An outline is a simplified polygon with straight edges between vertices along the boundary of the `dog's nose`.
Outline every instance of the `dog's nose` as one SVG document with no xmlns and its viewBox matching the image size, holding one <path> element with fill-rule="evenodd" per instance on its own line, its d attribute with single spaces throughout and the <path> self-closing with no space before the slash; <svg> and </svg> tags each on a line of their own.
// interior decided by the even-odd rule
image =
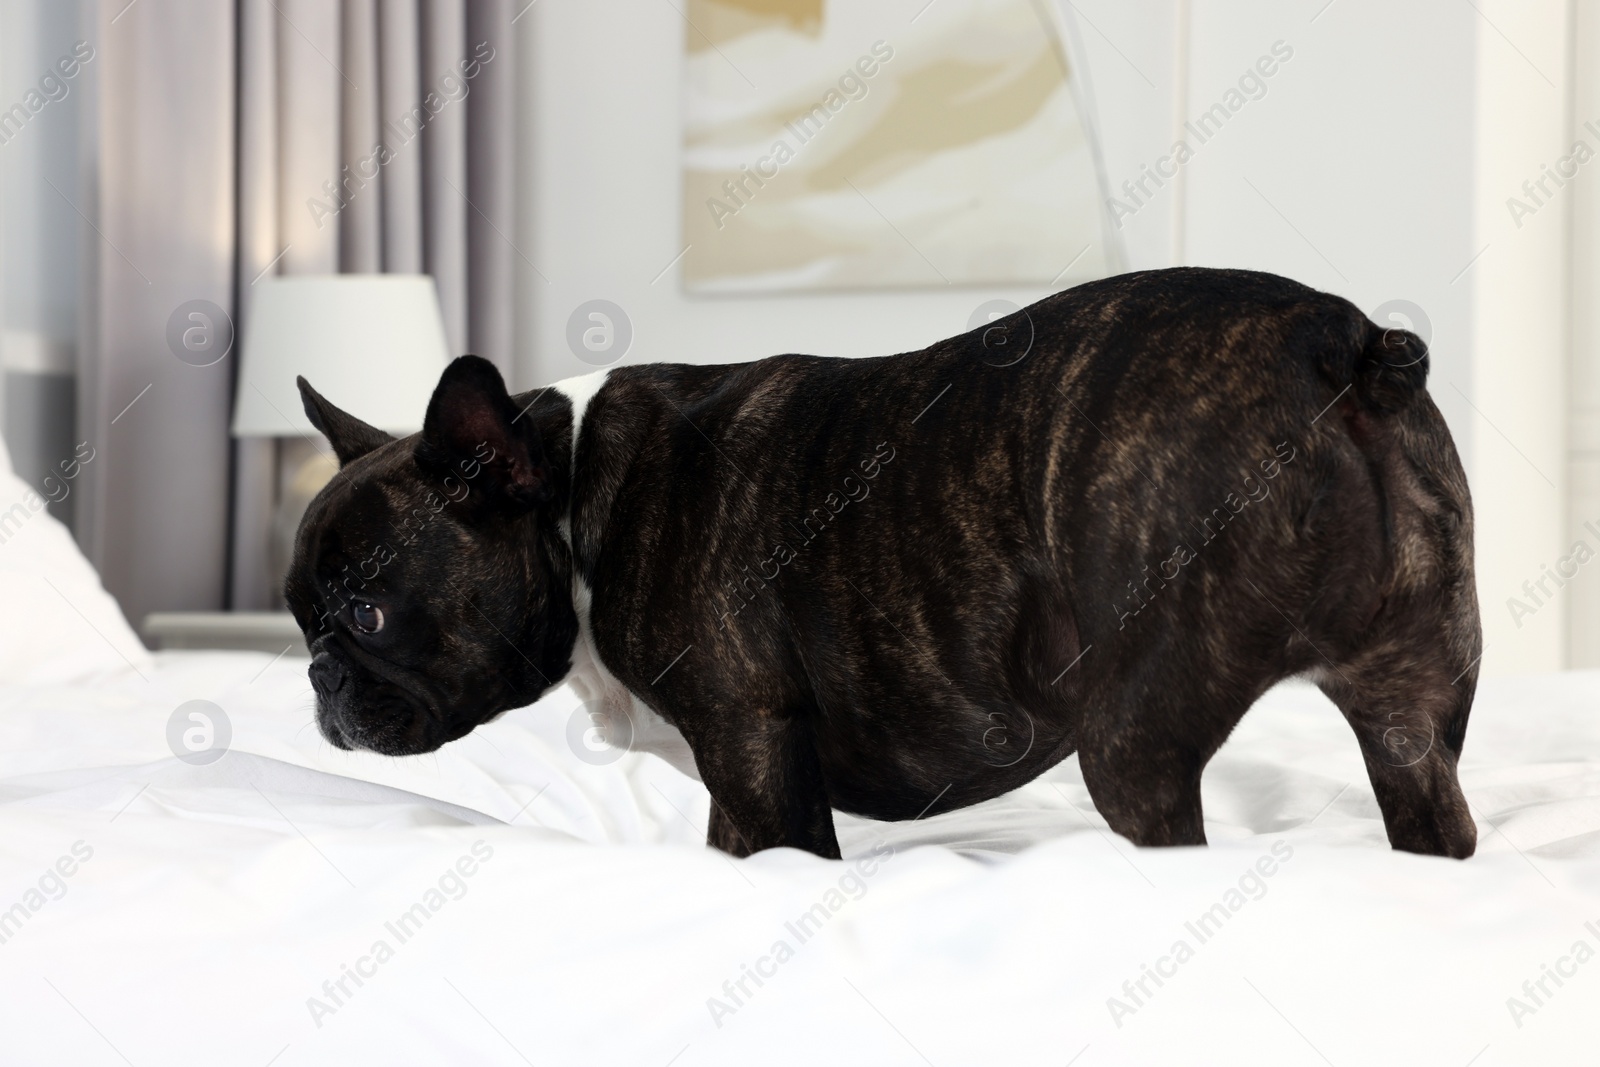
<svg viewBox="0 0 1600 1067">
<path fill-rule="evenodd" d="M 330 696 L 341 688 L 345 681 L 346 676 L 343 666 L 329 654 L 323 653 L 315 657 L 309 669 L 310 678 L 315 690 L 324 697 Z"/>
</svg>

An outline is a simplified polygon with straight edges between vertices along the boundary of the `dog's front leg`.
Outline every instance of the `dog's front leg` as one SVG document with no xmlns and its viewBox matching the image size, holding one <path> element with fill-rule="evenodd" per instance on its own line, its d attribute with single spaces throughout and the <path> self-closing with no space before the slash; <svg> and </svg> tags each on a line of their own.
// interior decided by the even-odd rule
<svg viewBox="0 0 1600 1067">
<path fill-rule="evenodd" d="M 744 858 L 752 853 L 742 833 L 726 814 L 713 796 L 711 802 L 707 836 L 708 846 L 718 849 L 735 857 Z"/>
<path fill-rule="evenodd" d="M 701 722 L 682 730 L 693 752 L 700 775 L 712 798 L 708 844 L 738 857 L 769 848 L 791 846 L 828 858 L 840 858 L 831 810 L 810 723 L 802 716 L 779 717 L 764 709 Z"/>
</svg>

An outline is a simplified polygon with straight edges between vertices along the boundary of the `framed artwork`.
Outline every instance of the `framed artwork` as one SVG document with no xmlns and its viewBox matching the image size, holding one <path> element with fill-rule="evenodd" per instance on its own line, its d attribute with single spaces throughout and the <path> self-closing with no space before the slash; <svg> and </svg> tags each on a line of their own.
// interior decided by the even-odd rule
<svg viewBox="0 0 1600 1067">
<path fill-rule="evenodd" d="M 770 293 L 843 289 L 1065 284 L 1111 273 L 1120 262 L 1115 229 L 1108 224 L 1104 173 L 1084 81 L 1056 6 L 1043 0 L 935 0 L 920 9 L 901 0 L 686 0 L 682 169 L 683 286 L 693 294 Z"/>
</svg>

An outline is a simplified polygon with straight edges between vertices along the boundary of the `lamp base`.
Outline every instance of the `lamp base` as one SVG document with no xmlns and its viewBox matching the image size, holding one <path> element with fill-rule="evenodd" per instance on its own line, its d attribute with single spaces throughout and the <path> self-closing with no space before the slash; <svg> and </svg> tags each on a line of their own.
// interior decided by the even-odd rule
<svg viewBox="0 0 1600 1067">
<path fill-rule="evenodd" d="M 283 583 L 293 558 L 295 538 L 301 520 L 310 502 L 337 474 L 339 464 L 331 454 L 320 450 L 307 441 L 290 439 L 279 443 L 280 481 L 277 504 L 273 513 L 270 558 L 275 592 L 281 597 Z"/>
</svg>

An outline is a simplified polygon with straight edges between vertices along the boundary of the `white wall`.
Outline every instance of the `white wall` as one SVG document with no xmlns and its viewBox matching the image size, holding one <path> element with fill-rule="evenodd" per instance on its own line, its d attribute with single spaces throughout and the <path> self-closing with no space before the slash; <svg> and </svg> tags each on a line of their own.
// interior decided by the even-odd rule
<svg viewBox="0 0 1600 1067">
<path fill-rule="evenodd" d="M 1590 172 L 1597 168 L 1591 160 L 1571 189 L 1571 248 L 1572 393 L 1569 411 L 1569 508 L 1566 541 L 1582 540 L 1600 549 L 1600 540 L 1587 526 L 1600 529 L 1600 302 L 1592 298 L 1600 286 L 1600 181 Z M 1586 121 L 1600 128 L 1600 8 L 1592 4 L 1575 5 L 1573 64 L 1574 87 L 1573 132 L 1593 147 L 1600 148 L 1600 137 L 1588 130 Z M 1569 592 L 1569 666 L 1600 667 L 1600 566 L 1586 565 Z"/>
<path fill-rule="evenodd" d="M 1555 557 L 1565 516 L 1565 403 L 1564 219 L 1557 204 L 1516 230 L 1503 203 L 1522 181 L 1561 154 L 1568 75 L 1566 5 L 1562 0 L 1410 0 L 1402 5 L 1382 0 L 1075 0 L 1066 14 L 1086 55 L 1113 188 L 1167 151 L 1174 137 L 1175 99 L 1191 119 L 1214 103 L 1279 40 L 1294 50 L 1256 99 L 1243 106 L 1123 232 L 1131 268 L 1187 263 L 1269 269 L 1346 296 L 1370 312 L 1391 299 L 1420 305 L 1432 327 L 1433 371 L 1430 387 L 1467 465 L 1477 503 L 1480 587 L 1487 642 L 1485 673 L 1553 669 L 1564 659 L 1566 609 L 1540 611 L 1516 627 L 1504 600 Z M 995 295 L 1026 303 L 1044 291 L 936 290 L 758 298 L 685 298 L 667 266 L 679 252 L 679 81 L 684 22 L 672 5 L 606 0 L 542 0 L 524 16 L 530 62 L 524 71 L 530 196 L 518 243 L 544 278 L 524 270 L 523 386 L 587 370 L 565 346 L 566 317 L 579 302 L 601 296 L 626 308 L 637 333 L 627 360 L 737 361 L 787 350 L 858 356 L 908 350 L 963 330 L 974 307 Z M 909 0 L 888 9 L 909 20 L 925 0 Z"/>
<path fill-rule="evenodd" d="M 1470 390 L 1471 277 L 1456 278 L 1472 256 L 1471 232 L 1474 36 L 1471 7 L 1448 0 L 1424 0 L 1398 5 L 1378 0 L 1341 0 L 1316 15 L 1323 2 L 1287 4 L 1255 0 L 1196 0 L 1192 18 L 1190 110 L 1199 114 L 1279 39 L 1294 53 L 1270 82 L 1267 94 L 1240 111 L 1191 163 L 1185 247 L 1189 263 L 1269 269 L 1346 297 L 1370 313 L 1387 300 L 1406 299 L 1422 307 L 1432 324 L 1432 391 L 1467 458 L 1475 441 L 1460 397 L 1445 383 L 1455 380 Z"/>
<path fill-rule="evenodd" d="M 525 14 L 524 109 L 534 129 L 526 185 L 533 198 L 517 243 L 542 276 L 524 263 L 522 282 L 527 320 L 521 335 L 531 341 L 521 360 L 530 386 L 592 369 L 572 356 L 565 342 L 566 319 L 578 304 L 596 297 L 611 300 L 627 311 L 636 332 L 627 361 L 734 362 L 785 352 L 864 356 L 911 350 L 965 330 L 972 311 L 989 298 L 1005 297 L 1023 305 L 1048 294 L 1049 289 L 955 289 L 740 298 L 687 297 L 680 291 L 675 270 L 660 274 L 680 254 L 680 79 L 685 23 L 672 4 L 616 0 L 542 0 Z M 1129 52 L 1153 85 L 1118 61 L 1107 41 L 1090 32 L 1084 42 L 1095 65 L 1095 93 L 1121 102 L 1125 114 L 1135 117 L 1111 130 L 1110 152 L 1134 174 L 1137 162 L 1158 156 L 1168 143 L 1173 48 L 1170 19 L 1150 23 L 1131 6 L 1106 0 L 1077 5 Z M 1166 264 L 1170 229 L 1165 208 L 1142 213 L 1129 223 L 1127 239 L 1134 267 Z M 896 0 L 879 36 L 893 44 L 926 0 Z M 1172 3 L 1150 5 L 1166 12 Z"/>
<path fill-rule="evenodd" d="M 1561 557 L 1568 501 L 1567 442 L 1568 360 L 1567 254 L 1570 196 L 1560 191 L 1518 226 L 1506 204 L 1526 180 L 1541 176 L 1541 165 L 1554 165 L 1570 144 L 1570 30 L 1568 5 L 1557 0 L 1480 0 L 1474 215 L 1474 242 L 1486 250 L 1474 271 L 1474 424 L 1478 443 L 1471 471 L 1478 524 L 1480 605 L 1484 615 L 1486 672 L 1552 670 L 1566 665 L 1569 589 L 1558 589 L 1543 573 Z M 1548 598 L 1530 597 L 1523 585 L 1544 580 Z M 1518 602 L 1536 611 L 1530 615 L 1515 607 Z"/>
</svg>

